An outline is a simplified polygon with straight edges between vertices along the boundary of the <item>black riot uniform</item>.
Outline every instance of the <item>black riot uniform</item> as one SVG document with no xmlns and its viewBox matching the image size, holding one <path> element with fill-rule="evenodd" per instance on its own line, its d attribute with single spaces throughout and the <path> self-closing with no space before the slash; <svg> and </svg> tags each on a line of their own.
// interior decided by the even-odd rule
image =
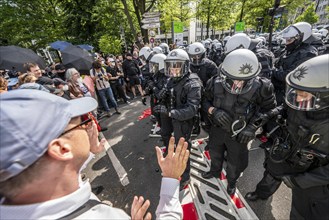
<svg viewBox="0 0 329 220">
<path fill-rule="evenodd" d="M 169 53 L 165 61 L 166 68 L 165 71 L 170 78 L 165 86 L 166 90 L 166 93 L 162 95 L 162 104 L 157 106 L 156 111 L 160 112 L 161 124 L 161 135 L 165 145 L 167 148 L 172 132 L 174 133 L 176 144 L 182 136 L 188 143 L 188 149 L 191 150 L 191 141 L 190 139 L 193 126 L 194 118 L 197 114 L 200 106 L 201 98 L 202 84 L 198 76 L 189 71 L 189 58 L 186 52 L 181 49 L 175 49 Z M 181 189 L 190 181 L 190 159 L 187 163 L 187 167 L 182 176 L 181 183 Z"/>
<path fill-rule="evenodd" d="M 249 141 L 255 138 L 255 132 L 262 123 L 258 123 L 261 114 L 267 112 L 275 107 L 276 103 L 272 84 L 268 79 L 255 76 L 260 72 L 260 66 L 256 57 L 250 50 L 244 49 L 239 49 L 232 52 L 226 57 L 220 70 L 224 75 L 219 75 L 212 78 L 208 81 L 204 97 L 202 104 L 205 111 L 209 112 L 211 118 L 214 122 L 211 128 L 209 138 L 209 148 L 211 159 L 211 168 L 209 172 L 203 174 L 203 178 L 219 177 L 222 169 L 224 158 L 224 152 L 227 151 L 227 166 L 228 194 L 234 194 L 235 190 L 235 185 L 241 173 L 248 166 L 248 150 L 247 145 Z M 229 84 L 234 88 L 226 77 L 236 75 L 238 78 L 240 74 L 244 77 L 248 77 L 244 82 L 246 91 L 234 94 L 225 87 Z M 243 69 L 245 64 L 248 64 L 248 72 L 246 75 L 239 72 Z M 236 69 L 239 71 L 235 73 L 226 72 L 231 70 Z M 226 67 L 229 65 L 235 65 L 236 68 Z M 253 64 L 248 63 L 251 56 Z"/>
<path fill-rule="evenodd" d="M 275 88 L 276 97 L 278 105 L 282 104 L 284 102 L 285 82 L 285 78 L 287 74 L 293 70 L 299 65 L 307 60 L 317 56 L 318 54 L 317 49 L 311 45 L 303 43 L 300 46 L 291 51 L 287 51 L 281 55 L 282 56 L 278 58 L 278 61 L 276 65 L 276 70 L 274 70 L 272 76 L 271 80 Z"/>
<path fill-rule="evenodd" d="M 156 118 L 161 128 L 161 120 L 159 112 L 154 112 L 154 107 L 157 105 L 161 104 L 162 102 L 166 102 L 165 100 L 161 100 L 163 99 L 163 95 L 167 92 L 166 87 L 167 84 L 169 79 L 165 74 L 164 76 L 164 71 L 163 69 L 155 73 L 153 77 L 151 77 L 147 84 L 148 84 L 149 91 L 151 99 L 151 100 L 150 104 L 152 113 Z"/>
<path fill-rule="evenodd" d="M 284 119 L 276 120 L 280 126 L 275 136 L 272 146 L 270 147 L 265 160 L 265 170 L 263 178 L 258 184 L 255 192 L 250 192 L 245 197 L 250 200 L 265 199 L 272 195 L 278 188 L 283 180 L 288 187 L 292 188 L 292 204 L 290 216 L 291 219 L 327 219 L 329 215 L 329 140 L 329 80 L 328 76 L 329 66 L 329 55 L 323 55 L 311 59 L 303 63 L 294 70 L 288 74 L 286 78 L 287 86 L 284 109 L 279 112 Z"/>
<path fill-rule="evenodd" d="M 187 51 L 189 55 L 191 60 L 190 69 L 192 73 L 196 73 L 198 75 L 202 82 L 204 88 L 205 88 L 208 80 L 212 77 L 217 74 L 218 69 L 215 63 L 209 59 L 205 57 L 206 51 L 206 49 L 201 43 L 197 42 L 192 44 L 187 48 Z M 200 109 L 200 113 L 203 130 L 204 129 L 208 134 L 211 126 L 211 123 L 207 113 L 202 109 Z M 196 120 L 195 127 L 199 127 L 199 120 Z"/>
<path fill-rule="evenodd" d="M 175 79 L 169 79 L 169 80 L 166 86 L 167 91 L 167 96 L 163 101 L 170 114 L 160 114 L 161 122 L 161 133 L 162 139 L 166 147 L 168 147 L 169 142 L 172 132 L 174 132 L 174 136 L 177 143 L 180 137 L 184 137 L 188 144 L 188 149 L 191 150 L 191 143 L 190 139 L 194 122 L 194 117 L 197 115 L 201 100 L 201 94 L 202 86 L 199 77 L 195 74 L 189 73 L 177 82 Z M 189 174 L 190 172 L 190 160 L 188 160 L 186 169 L 183 174 L 181 182 L 187 182 L 190 178 Z"/>
<path fill-rule="evenodd" d="M 206 58 L 203 58 L 201 63 L 197 65 L 196 65 L 192 63 L 191 62 L 190 69 L 192 73 L 196 73 L 198 75 L 202 82 L 204 87 L 205 87 L 208 80 L 213 76 L 217 74 L 217 68 L 216 64 L 212 61 Z"/>
</svg>

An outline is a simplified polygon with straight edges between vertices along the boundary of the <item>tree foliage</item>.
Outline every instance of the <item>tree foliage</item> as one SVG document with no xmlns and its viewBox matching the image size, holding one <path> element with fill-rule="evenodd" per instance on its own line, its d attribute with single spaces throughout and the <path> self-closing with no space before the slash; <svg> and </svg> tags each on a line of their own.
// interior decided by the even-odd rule
<svg viewBox="0 0 329 220">
<path fill-rule="evenodd" d="M 121 40 L 116 37 L 109 35 L 104 35 L 100 37 L 99 42 L 99 47 L 101 51 L 107 54 L 119 54 L 121 51 Z"/>
<path fill-rule="evenodd" d="M 304 21 L 309 23 L 312 24 L 316 23 L 318 21 L 319 17 L 315 12 L 315 2 L 313 2 L 307 7 L 301 15 L 296 18 L 295 22 L 299 22 Z"/>
<path fill-rule="evenodd" d="M 269 27 L 268 9 L 273 6 L 274 1 L 262 0 L 151 0 L 38 0 L 0 0 L 0 45 L 17 45 L 34 49 L 47 47 L 52 42 L 59 40 L 69 41 L 74 44 L 92 44 L 97 50 L 114 51 L 113 46 L 117 45 L 120 40 L 120 35 L 126 37 L 126 44 L 130 45 L 136 40 L 136 36 L 139 31 L 147 38 L 147 31 L 141 29 L 142 16 L 145 12 L 160 11 L 161 15 L 160 20 L 162 33 L 170 33 L 172 21 L 178 21 L 183 22 L 185 27 L 189 27 L 190 20 L 195 17 L 204 24 L 208 34 L 210 29 L 227 30 L 241 19 L 246 23 L 246 27 L 255 29 L 258 23 L 256 17 L 264 17 L 263 27 Z M 281 20 L 282 26 L 295 22 L 296 15 L 296 8 L 303 5 L 309 5 L 297 19 L 296 21 L 302 20 L 312 23 L 316 22 L 316 17 L 314 13 L 314 4 L 309 4 L 312 0 L 281 0 L 281 4 L 288 10 L 288 14 L 284 13 Z M 104 45 L 109 42 L 110 46 Z"/>
</svg>

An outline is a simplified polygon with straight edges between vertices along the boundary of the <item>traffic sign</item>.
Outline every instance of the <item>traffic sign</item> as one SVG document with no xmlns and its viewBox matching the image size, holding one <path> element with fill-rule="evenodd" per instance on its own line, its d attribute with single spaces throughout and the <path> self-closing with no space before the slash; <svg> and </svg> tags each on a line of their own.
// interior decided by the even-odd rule
<svg viewBox="0 0 329 220">
<path fill-rule="evenodd" d="M 245 23 L 243 22 L 236 22 L 235 27 L 235 31 L 238 32 L 243 32 L 245 28 Z"/>
<path fill-rule="evenodd" d="M 145 13 L 142 15 L 144 18 L 149 17 L 159 17 L 160 16 L 160 12 L 149 12 Z"/>
<path fill-rule="evenodd" d="M 182 22 L 174 22 L 174 33 L 183 33 L 184 31 L 184 27 Z"/>
<path fill-rule="evenodd" d="M 147 29 L 158 28 L 160 27 L 160 23 L 149 23 L 145 24 L 141 26 L 143 29 Z"/>
<path fill-rule="evenodd" d="M 150 38 L 149 41 L 149 42 L 153 44 L 155 40 L 154 38 Z"/>
<path fill-rule="evenodd" d="M 160 18 L 158 17 L 147 17 L 143 19 L 142 20 L 141 22 L 145 24 L 148 23 L 153 23 L 160 22 Z"/>
</svg>

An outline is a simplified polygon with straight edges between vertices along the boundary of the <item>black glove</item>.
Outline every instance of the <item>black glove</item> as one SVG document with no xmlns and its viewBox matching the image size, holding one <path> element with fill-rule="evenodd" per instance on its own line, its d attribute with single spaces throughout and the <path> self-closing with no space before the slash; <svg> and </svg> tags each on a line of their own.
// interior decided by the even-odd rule
<svg viewBox="0 0 329 220">
<path fill-rule="evenodd" d="M 153 108 L 154 112 L 159 113 L 161 113 L 168 114 L 168 110 L 166 106 L 164 105 L 157 105 Z"/>
<path fill-rule="evenodd" d="M 255 139 L 255 134 L 256 130 L 258 129 L 252 126 L 249 125 L 245 127 L 237 136 L 237 141 L 240 143 L 247 143 L 252 140 Z"/>
<path fill-rule="evenodd" d="M 167 89 L 164 88 L 160 90 L 158 94 L 158 98 L 161 99 L 166 99 L 168 97 L 168 93 Z"/>
<path fill-rule="evenodd" d="M 233 120 L 225 111 L 218 109 L 214 109 L 212 114 L 213 120 L 216 125 L 220 126 L 225 129 L 230 129 L 231 123 L 232 125 Z"/>
</svg>

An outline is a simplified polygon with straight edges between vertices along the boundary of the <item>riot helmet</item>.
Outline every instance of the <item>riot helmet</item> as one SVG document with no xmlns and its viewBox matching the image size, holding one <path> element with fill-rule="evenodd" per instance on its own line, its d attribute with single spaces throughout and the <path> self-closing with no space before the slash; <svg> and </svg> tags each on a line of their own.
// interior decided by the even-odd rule
<svg viewBox="0 0 329 220">
<path fill-rule="evenodd" d="M 169 53 L 165 60 L 165 75 L 169 77 L 178 80 L 176 79 L 181 79 L 184 75 L 188 74 L 189 70 L 189 57 L 186 51 L 185 51 L 181 49 L 174 49 Z"/>
<path fill-rule="evenodd" d="M 260 37 L 255 38 L 259 40 L 259 43 L 257 45 L 258 48 L 262 48 L 266 47 L 267 42 L 265 37 L 261 36 L 258 36 Z"/>
<path fill-rule="evenodd" d="M 213 46 L 213 50 L 216 51 L 222 51 L 223 48 L 221 43 L 219 41 L 217 44 L 216 42 Z"/>
<path fill-rule="evenodd" d="M 228 54 L 219 68 L 222 79 L 222 84 L 226 91 L 232 94 L 243 94 L 248 92 L 253 86 L 254 78 L 258 75 L 261 70 L 261 66 L 255 54 L 251 51 L 247 49 L 237 49 Z"/>
<path fill-rule="evenodd" d="M 156 54 L 150 59 L 149 64 L 149 68 L 151 73 L 155 74 L 160 71 L 161 72 L 163 73 L 164 71 L 164 64 L 165 66 L 164 62 L 166 58 L 166 55 L 162 54 Z"/>
<path fill-rule="evenodd" d="M 329 69 L 329 55 L 327 54 L 310 59 L 299 65 L 296 69 L 289 73 L 286 77 L 286 90 L 285 101 L 288 106 L 294 109 L 302 111 L 315 111 L 324 109 L 329 107 L 329 79 L 328 75 Z"/>
<path fill-rule="evenodd" d="M 204 46 L 206 49 L 210 49 L 211 47 L 211 41 L 207 40 L 204 41 Z"/>
<path fill-rule="evenodd" d="M 296 48 L 298 47 L 310 37 L 312 33 L 312 29 L 310 24 L 306 22 L 298 22 L 298 23 L 291 25 L 285 28 L 282 32 L 282 36 L 286 41 L 286 50 L 288 51 L 292 51 Z"/>
<path fill-rule="evenodd" d="M 162 48 L 159 46 L 157 46 L 153 48 L 153 50 L 155 53 L 156 54 L 162 54 L 163 52 Z"/>
<path fill-rule="evenodd" d="M 231 52 L 236 49 L 240 49 L 243 48 L 248 49 L 250 45 L 251 41 L 251 38 L 247 35 L 243 33 L 240 33 L 236 34 L 229 39 L 225 45 L 225 53 L 227 54 Z"/>
<path fill-rule="evenodd" d="M 201 43 L 197 42 L 190 44 L 187 48 L 187 52 L 190 58 L 192 65 L 193 65 L 197 66 L 202 64 L 203 59 L 205 56 L 206 49 L 205 48 Z"/>
<path fill-rule="evenodd" d="M 212 44 L 215 44 L 220 42 L 216 39 L 215 38 L 212 42 Z"/>
<path fill-rule="evenodd" d="M 322 36 L 322 38 L 326 38 L 328 35 L 329 30 L 328 32 L 328 30 L 323 28 L 324 29 L 320 29 L 319 32 Z"/>
<path fill-rule="evenodd" d="M 166 55 L 170 52 L 169 47 L 167 43 L 162 43 L 158 46 L 161 47 L 164 54 Z"/>
<path fill-rule="evenodd" d="M 223 41 L 224 45 L 225 46 L 227 42 L 231 37 L 232 36 L 228 36 L 224 37 Z"/>
<path fill-rule="evenodd" d="M 139 56 L 141 60 L 145 62 L 150 60 L 152 56 L 154 53 L 150 47 L 146 47 L 146 46 L 142 48 L 141 49 L 139 52 Z"/>
</svg>

